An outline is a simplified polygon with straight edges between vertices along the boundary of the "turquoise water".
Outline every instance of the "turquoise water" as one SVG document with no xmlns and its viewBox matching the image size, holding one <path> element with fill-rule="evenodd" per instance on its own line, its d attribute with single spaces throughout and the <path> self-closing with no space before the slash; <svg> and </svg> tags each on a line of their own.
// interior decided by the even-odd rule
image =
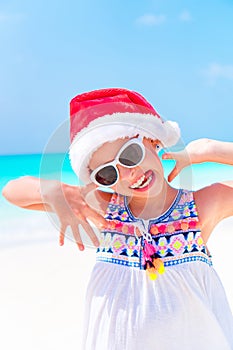
<svg viewBox="0 0 233 350">
<path fill-rule="evenodd" d="M 6 201 L 2 194 L 2 189 L 8 181 L 23 176 L 28 175 L 50 179 L 56 179 L 74 185 L 79 185 L 80 183 L 70 166 L 69 158 L 67 154 L 37 154 L 33 155 L 22 155 L 0 156 L 0 163 L 0 233 L 1 247 L 18 244 L 27 244 L 32 242 L 45 241 L 52 239 L 57 240 L 58 235 L 59 223 L 56 218 L 42 212 L 26 210 L 15 206 Z M 179 187 L 191 189 L 197 189 L 215 182 L 233 179 L 233 166 L 210 163 L 195 165 L 184 170 L 172 183 L 175 188 Z M 168 161 L 162 161 L 165 173 L 165 177 L 169 174 L 175 163 L 170 160 Z"/>
<path fill-rule="evenodd" d="M 55 219 L 43 212 L 26 210 L 13 205 L 6 200 L 2 195 L 2 189 L 10 180 L 27 175 L 49 179 L 55 179 L 72 184 L 80 184 L 76 176 L 71 169 L 69 159 L 67 154 L 34 154 L 32 155 L 20 155 L 0 156 L 0 241 L 0 248 L 17 244 L 25 244 L 33 242 L 44 241 L 52 239 L 57 239 L 57 234 L 58 224 Z"/>
<path fill-rule="evenodd" d="M 28 175 L 37 176 L 41 176 L 45 178 L 58 178 L 62 175 L 62 179 L 67 176 L 72 182 L 77 182 L 77 178 L 71 169 L 69 159 L 67 154 L 62 154 L 44 154 L 20 155 L 0 156 L 0 172 L 1 176 L 0 180 L 0 184 L 1 188 L 8 180 L 16 178 L 22 176 Z"/>
<path fill-rule="evenodd" d="M 0 156 L 0 190 L 9 180 L 28 175 L 50 179 L 57 179 L 72 184 L 80 184 L 70 165 L 68 154 L 58 153 L 60 154 L 44 154 L 20 155 Z M 212 163 L 204 163 L 202 164 L 194 165 L 184 170 L 180 176 L 172 182 L 175 187 L 186 178 L 187 180 L 188 187 L 192 186 L 195 188 L 206 185 L 218 181 L 233 179 L 233 167 L 227 165 Z M 175 163 L 172 160 L 162 161 L 166 178 Z"/>
<path fill-rule="evenodd" d="M 20 155 L 0 156 L 0 191 L 7 182 L 18 177 L 28 175 L 50 179 L 56 179 L 71 184 L 75 184 L 79 185 L 80 183 L 77 177 L 74 173 L 70 165 L 68 154 L 58 153 L 60 154 L 44 154 Z M 192 189 L 196 189 L 210 184 L 214 182 L 228 180 L 233 180 L 233 167 L 221 164 L 211 163 L 204 163 L 202 164 L 195 165 L 184 170 L 171 184 L 175 187 L 180 187 Z M 14 206 L 8 203 L 0 193 L 1 214 L 1 218 L 5 209 L 10 207 L 13 211 Z M 169 161 L 162 161 L 163 167 L 164 167 L 165 177 L 169 174 L 174 164 L 170 159 Z"/>
</svg>

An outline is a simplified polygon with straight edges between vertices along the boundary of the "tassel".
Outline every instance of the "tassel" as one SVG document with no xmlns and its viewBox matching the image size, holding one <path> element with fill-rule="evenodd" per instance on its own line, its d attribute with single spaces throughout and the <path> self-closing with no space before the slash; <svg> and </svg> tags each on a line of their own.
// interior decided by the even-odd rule
<svg viewBox="0 0 233 350">
<path fill-rule="evenodd" d="M 156 248 L 151 244 L 147 241 L 145 239 L 144 248 L 143 247 L 145 259 L 146 260 L 148 259 L 151 260 L 151 258 L 156 252 Z"/>
<path fill-rule="evenodd" d="M 147 275 L 148 275 L 151 280 L 156 280 L 157 278 L 156 270 L 152 262 L 148 260 L 146 263 L 146 267 L 145 267 Z"/>
<path fill-rule="evenodd" d="M 162 260 L 156 252 L 156 250 L 155 246 L 154 246 L 147 241 L 145 239 L 144 247 L 143 252 L 144 250 L 143 258 L 144 256 L 144 268 L 146 271 L 148 275 L 151 280 L 156 280 L 158 276 L 156 275 L 158 274 L 162 274 L 166 271 L 165 270 L 164 264 Z"/>
<path fill-rule="evenodd" d="M 164 263 L 163 263 L 162 259 L 158 258 L 153 258 L 152 262 L 154 266 L 156 271 L 158 271 L 159 274 L 163 274 L 165 271 Z"/>
</svg>

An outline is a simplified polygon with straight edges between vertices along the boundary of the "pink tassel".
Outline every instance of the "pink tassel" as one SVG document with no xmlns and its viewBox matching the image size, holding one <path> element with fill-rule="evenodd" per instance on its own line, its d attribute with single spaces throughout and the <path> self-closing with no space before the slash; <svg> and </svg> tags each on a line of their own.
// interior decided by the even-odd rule
<svg viewBox="0 0 233 350">
<path fill-rule="evenodd" d="M 150 259 L 151 261 L 151 256 L 156 253 L 156 248 L 151 244 L 147 241 L 145 239 L 144 248 L 145 260 Z"/>
</svg>

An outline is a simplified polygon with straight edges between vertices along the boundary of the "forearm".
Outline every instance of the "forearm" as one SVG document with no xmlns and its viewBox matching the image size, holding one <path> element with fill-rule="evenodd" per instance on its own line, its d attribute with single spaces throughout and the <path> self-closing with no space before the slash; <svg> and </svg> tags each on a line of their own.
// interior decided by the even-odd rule
<svg viewBox="0 0 233 350">
<path fill-rule="evenodd" d="M 201 147 L 200 152 L 202 152 L 202 161 L 205 162 L 215 162 L 233 165 L 233 143 L 231 142 L 226 142 L 209 139 L 204 139 L 203 142 L 203 147 Z"/>
<path fill-rule="evenodd" d="M 233 165 L 233 143 L 214 140 L 212 139 L 205 139 L 203 138 L 192 141 L 182 150 L 178 152 L 167 152 L 162 155 L 162 159 L 172 159 L 176 162 L 174 167 L 168 176 L 168 181 L 171 182 L 184 168 L 193 164 L 208 162 L 213 162 L 226 164 Z"/>
<path fill-rule="evenodd" d="M 25 176 L 14 180 L 9 181 L 3 189 L 2 194 L 8 201 L 17 206 L 24 208 L 38 210 L 49 210 L 51 209 L 49 205 L 46 201 L 46 193 L 53 187 L 57 186 L 58 181 L 42 179 L 29 176 Z"/>
</svg>

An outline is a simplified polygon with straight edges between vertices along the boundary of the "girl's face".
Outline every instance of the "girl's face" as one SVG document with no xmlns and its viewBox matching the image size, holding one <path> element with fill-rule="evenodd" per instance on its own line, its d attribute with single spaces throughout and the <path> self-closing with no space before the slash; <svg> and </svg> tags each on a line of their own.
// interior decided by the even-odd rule
<svg viewBox="0 0 233 350">
<path fill-rule="evenodd" d="M 117 193 L 130 197 L 139 197 L 146 198 L 158 195 L 161 191 L 165 182 L 163 168 L 160 160 L 158 156 L 158 147 L 161 145 L 158 140 L 154 141 L 154 140 L 144 138 L 143 142 L 145 149 L 145 156 L 142 162 L 137 166 L 129 168 L 123 166 L 118 163 L 116 165 L 119 173 L 119 177 L 117 183 L 110 187 Z M 122 146 L 128 142 L 130 138 L 125 138 L 123 139 L 119 139 L 113 142 L 108 142 L 104 144 L 95 152 L 94 152 L 89 164 L 90 173 L 101 165 L 108 163 L 114 160 Z"/>
</svg>

